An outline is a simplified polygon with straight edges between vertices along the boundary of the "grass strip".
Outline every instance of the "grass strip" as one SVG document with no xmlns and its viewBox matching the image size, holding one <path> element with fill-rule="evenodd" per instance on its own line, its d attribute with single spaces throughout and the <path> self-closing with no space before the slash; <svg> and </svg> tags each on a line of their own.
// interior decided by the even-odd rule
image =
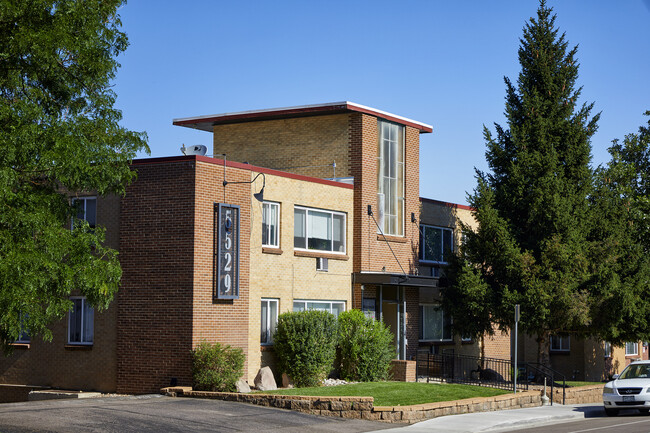
<svg viewBox="0 0 650 433">
<path fill-rule="evenodd" d="M 371 382 L 327 387 L 295 388 L 260 392 L 267 394 L 315 396 L 363 396 L 374 397 L 374 406 L 402 406 L 445 401 L 450 401 L 478 397 L 487 397 L 505 394 L 511 392 L 488 387 L 454 384 L 425 383 L 391 382 Z"/>
</svg>

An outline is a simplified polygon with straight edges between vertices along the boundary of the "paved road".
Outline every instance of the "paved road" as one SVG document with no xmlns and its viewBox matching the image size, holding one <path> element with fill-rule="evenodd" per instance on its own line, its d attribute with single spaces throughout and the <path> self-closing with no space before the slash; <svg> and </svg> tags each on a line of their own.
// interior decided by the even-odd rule
<svg viewBox="0 0 650 433">
<path fill-rule="evenodd" d="M 0 433 L 49 432 L 234 432 L 333 432 L 341 433 L 374 431 L 391 427 L 385 423 L 315 416 L 285 410 L 231 402 L 211 400 L 173 398 L 152 395 L 136 397 L 119 397 L 75 400 L 57 400 L 17 403 L 0 404 Z"/>
<path fill-rule="evenodd" d="M 642 415 L 635 411 L 627 411 L 621 413 L 620 417 L 607 417 L 603 416 L 590 418 L 584 420 L 565 423 L 554 423 L 549 425 L 526 429 L 512 430 L 513 431 L 531 433 L 547 433 L 551 431 L 554 433 L 582 433 L 591 432 L 595 433 L 604 432 L 629 433 L 646 432 L 650 432 L 650 417 L 646 415 Z"/>
</svg>

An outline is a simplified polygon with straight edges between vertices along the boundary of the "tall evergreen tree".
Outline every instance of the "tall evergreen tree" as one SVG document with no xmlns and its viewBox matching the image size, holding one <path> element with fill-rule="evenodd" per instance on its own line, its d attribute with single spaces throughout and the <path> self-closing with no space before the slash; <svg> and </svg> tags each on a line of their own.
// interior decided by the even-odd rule
<svg viewBox="0 0 650 433">
<path fill-rule="evenodd" d="M 110 86 L 118 66 L 116 58 L 127 46 L 127 36 L 119 30 L 120 22 L 117 10 L 122 0 L 5 0 L 0 8 L 0 157 L 0 345 L 5 349 L 20 336 L 21 330 L 51 338 L 48 326 L 53 320 L 63 317 L 72 305 L 69 297 L 72 292 L 85 295 L 90 303 L 98 308 L 106 307 L 118 288 L 121 272 L 116 252 L 103 246 L 104 232 L 100 227 L 93 229 L 79 220 L 71 230 L 71 221 L 76 212 L 69 195 L 76 193 L 98 195 L 124 192 L 126 184 L 134 177 L 128 163 L 139 150 L 148 150 L 144 134 L 133 132 L 120 126 L 121 113 L 114 108 L 115 95 Z"/>
<path fill-rule="evenodd" d="M 491 172 L 477 172 L 478 186 L 468 198 L 480 227 L 475 232 L 466 227 L 467 239 L 460 256 L 455 259 L 450 270 L 451 287 L 445 292 L 445 306 L 453 314 L 457 331 L 477 334 L 492 330 L 492 324 L 505 328 L 513 325 L 514 305 L 521 304 L 520 330 L 537 337 L 540 363 L 549 364 L 550 335 L 559 332 L 586 332 L 590 321 L 589 311 L 590 295 L 586 287 L 590 277 L 590 215 L 589 196 L 592 191 L 592 179 L 590 138 L 596 130 L 599 114 L 590 117 L 593 104 L 576 105 L 582 89 L 575 84 L 578 77 L 577 47 L 569 48 L 564 34 L 559 34 L 551 8 L 542 0 L 535 17 L 525 25 L 518 53 L 521 68 L 516 85 L 506 78 L 506 128 L 495 123 L 496 135 L 485 127 L 486 157 Z M 466 305 L 473 306 L 468 312 Z"/>
<path fill-rule="evenodd" d="M 611 158 L 607 166 L 596 169 L 595 189 L 592 199 L 594 211 L 593 240 L 602 240 L 594 250 L 600 256 L 593 260 L 595 269 L 591 290 L 594 295 L 592 305 L 593 331 L 606 340 L 616 343 L 650 339 L 650 120 L 647 127 L 640 126 L 638 134 L 627 134 L 622 143 L 615 139 L 609 150 Z"/>
</svg>

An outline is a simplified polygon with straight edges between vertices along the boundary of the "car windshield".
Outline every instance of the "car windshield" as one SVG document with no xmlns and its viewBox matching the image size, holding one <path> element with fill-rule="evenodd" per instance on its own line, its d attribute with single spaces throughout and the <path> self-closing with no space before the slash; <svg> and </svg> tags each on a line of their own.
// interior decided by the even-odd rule
<svg viewBox="0 0 650 433">
<path fill-rule="evenodd" d="M 631 364 L 625 369 L 619 377 L 619 379 L 647 378 L 650 378 L 650 364 Z"/>
</svg>

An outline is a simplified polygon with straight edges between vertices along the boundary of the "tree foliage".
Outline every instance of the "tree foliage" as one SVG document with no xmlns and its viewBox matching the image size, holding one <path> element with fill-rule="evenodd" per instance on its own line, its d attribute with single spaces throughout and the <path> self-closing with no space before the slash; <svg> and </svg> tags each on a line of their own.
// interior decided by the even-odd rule
<svg viewBox="0 0 650 433">
<path fill-rule="evenodd" d="M 594 330 L 605 339 L 617 343 L 642 339 L 647 340 L 650 336 L 650 151 L 650 121 L 647 127 L 640 126 L 638 134 L 627 134 L 622 143 L 615 139 L 609 150 L 611 158 L 607 166 L 596 169 L 595 191 L 593 195 L 594 217 L 594 238 L 603 240 L 596 266 L 591 288 L 595 295 L 592 310 Z"/>
<path fill-rule="evenodd" d="M 41 334 L 47 339 L 52 338 L 48 326 L 53 320 L 62 317 L 70 308 L 69 294 L 73 291 L 85 295 L 96 308 L 107 307 L 118 288 L 121 272 L 115 251 L 103 246 L 104 232 L 101 228 L 90 230 L 87 224 L 77 222 L 72 231 L 70 221 L 75 212 L 70 196 L 76 194 L 102 195 L 122 192 L 135 175 L 129 168 L 129 161 L 141 150 L 148 151 L 145 134 L 130 131 L 120 126 L 121 114 L 114 106 L 116 95 L 111 89 L 111 82 L 119 65 L 115 58 L 128 46 L 127 37 L 119 28 L 121 23 L 116 9 L 123 3 L 119 0 L 30 0 L 26 1 L 4 1 L 0 13 L 0 171 L 0 341 L 4 348 L 19 336 L 22 316 L 24 326 L 32 335 Z"/>
<path fill-rule="evenodd" d="M 590 295 L 588 286 L 591 276 L 591 226 L 589 197 L 592 192 L 592 180 L 590 136 L 596 131 L 599 114 L 591 116 L 592 104 L 577 105 L 582 88 L 575 88 L 578 75 L 577 47 L 570 48 L 564 34 L 559 34 L 551 8 L 541 1 L 537 13 L 524 27 L 518 54 L 521 69 L 516 84 L 505 78 L 507 128 L 495 123 L 496 135 L 485 127 L 486 157 L 491 172 L 477 172 L 477 187 L 468 198 L 479 224 L 477 231 L 464 227 L 467 240 L 449 272 L 452 287 L 446 291 L 445 307 L 457 318 L 468 317 L 467 321 L 455 321 L 456 332 L 479 334 L 493 331 L 492 324 L 503 327 L 512 326 L 515 304 L 521 304 L 521 330 L 538 338 L 542 362 L 548 363 L 549 333 L 571 331 L 585 334 L 590 324 Z"/>
</svg>

